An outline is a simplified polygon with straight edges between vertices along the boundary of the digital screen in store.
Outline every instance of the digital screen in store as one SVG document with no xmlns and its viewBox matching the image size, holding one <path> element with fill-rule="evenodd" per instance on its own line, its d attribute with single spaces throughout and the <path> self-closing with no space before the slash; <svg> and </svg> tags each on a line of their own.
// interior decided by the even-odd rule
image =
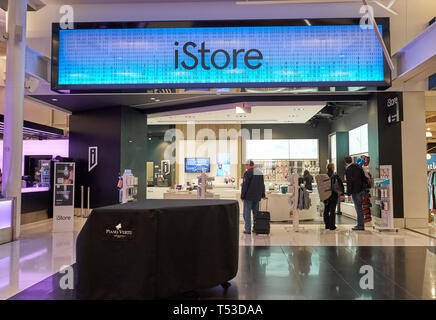
<svg viewBox="0 0 436 320">
<path fill-rule="evenodd" d="M 246 140 L 246 149 L 245 154 L 246 160 L 252 159 L 255 160 L 284 160 L 288 159 L 297 160 L 318 160 L 318 139 L 273 139 L 271 140 Z"/>
<path fill-rule="evenodd" d="M 94 29 L 54 29 L 58 42 L 54 40 L 54 68 L 52 88 L 57 89 L 92 88 L 201 87 L 261 87 L 277 85 L 340 84 L 386 84 L 386 78 L 383 52 L 374 30 L 362 28 L 358 25 L 320 25 L 318 26 L 265 26 L 156 28 Z"/>
<path fill-rule="evenodd" d="M 200 173 L 204 171 L 206 172 L 210 172 L 210 158 L 185 158 L 185 172 L 188 173 Z"/>
<path fill-rule="evenodd" d="M 368 124 L 366 124 L 359 127 L 349 131 L 349 153 L 352 155 L 360 154 L 369 152 L 368 151 Z"/>
</svg>

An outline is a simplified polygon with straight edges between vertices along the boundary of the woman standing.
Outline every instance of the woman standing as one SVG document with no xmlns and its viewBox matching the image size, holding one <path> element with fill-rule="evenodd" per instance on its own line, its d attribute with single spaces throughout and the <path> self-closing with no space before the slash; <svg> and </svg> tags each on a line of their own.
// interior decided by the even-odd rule
<svg viewBox="0 0 436 320">
<path fill-rule="evenodd" d="M 325 207 L 324 212 L 324 216 L 325 228 L 333 231 L 337 229 L 336 224 L 336 209 L 339 197 L 340 196 L 342 197 L 344 193 L 344 186 L 342 181 L 339 176 L 335 172 L 335 167 L 333 163 L 329 163 L 327 166 L 327 173 L 331 180 L 332 188 L 332 194 L 330 198 L 324 201 Z"/>
<path fill-rule="evenodd" d="M 313 180 L 313 176 L 310 174 L 308 170 L 305 170 L 303 176 L 303 181 L 307 190 L 313 191 L 312 184 Z"/>
</svg>

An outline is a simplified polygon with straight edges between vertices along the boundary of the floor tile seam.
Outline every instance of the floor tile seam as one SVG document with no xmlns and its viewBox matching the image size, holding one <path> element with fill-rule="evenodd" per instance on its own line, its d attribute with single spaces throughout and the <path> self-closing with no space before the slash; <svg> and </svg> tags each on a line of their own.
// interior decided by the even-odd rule
<svg viewBox="0 0 436 320">
<path fill-rule="evenodd" d="M 422 235 L 432 239 L 436 239 L 436 236 L 434 236 L 418 231 L 413 229 L 407 228 L 404 229 L 421 235 Z"/>
<path fill-rule="evenodd" d="M 286 254 L 283 249 L 283 246 L 280 246 L 280 250 L 281 249 L 283 254 L 285 255 L 289 265 L 293 267 L 292 268 L 294 275 L 297 280 L 299 288 L 301 289 L 303 288 L 302 284 L 300 280 L 300 276 L 299 278 L 298 275 L 295 270 L 293 264 L 292 266 L 288 256 Z M 291 246 L 294 247 L 296 246 Z M 291 247 L 290 245 L 289 247 Z"/>
</svg>

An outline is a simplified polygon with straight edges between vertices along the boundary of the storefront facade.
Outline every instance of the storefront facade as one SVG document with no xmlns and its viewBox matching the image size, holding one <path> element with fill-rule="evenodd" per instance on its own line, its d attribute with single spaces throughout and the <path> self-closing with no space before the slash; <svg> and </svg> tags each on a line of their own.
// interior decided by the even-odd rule
<svg viewBox="0 0 436 320">
<path fill-rule="evenodd" d="M 74 31 L 64 30 L 55 25 L 53 31 L 52 90 L 67 90 L 74 95 L 108 91 L 119 94 L 123 91 L 138 92 L 147 88 L 168 88 L 174 94 L 205 88 L 230 88 L 217 90 L 221 95 L 201 101 L 152 105 L 160 100 L 154 96 L 148 97 L 150 103 L 141 103 L 122 106 L 100 103 L 96 109 L 73 112 L 70 121 L 70 155 L 78 162 L 76 193 L 82 185 L 91 188 L 91 207 L 97 207 L 117 203 L 120 197 L 116 185 L 125 168 L 131 170 L 139 180 L 137 199 L 146 199 L 147 169 L 147 114 L 173 110 L 198 109 L 222 105 L 264 102 L 287 102 L 296 104 L 309 101 L 325 102 L 357 101 L 364 105 L 364 111 L 332 122 L 322 130 L 296 125 L 285 127 L 266 125 L 242 125 L 232 128 L 239 134 L 232 138 L 238 141 L 236 165 L 231 175 L 238 182 L 243 173 L 242 164 L 246 159 L 243 133 L 260 129 L 258 139 L 309 139 L 315 137 L 318 141 L 318 154 L 314 166 L 318 172 L 324 172 L 327 160 L 335 162 L 339 175 L 344 173 L 343 156 L 349 154 L 356 156 L 364 154 L 370 157 L 373 177 L 379 177 L 379 165 L 392 165 L 393 175 L 394 218 L 396 226 L 403 227 L 407 225 L 407 212 L 417 212 L 404 198 L 404 178 L 408 172 L 403 158 L 411 158 L 401 148 L 408 140 L 408 116 L 401 92 L 381 92 L 391 86 L 391 74 L 374 31 L 361 28 L 359 19 L 313 20 L 310 28 L 301 20 L 252 20 L 248 24 L 232 21 L 188 22 L 192 27 L 180 27 L 185 22 L 158 23 L 100 23 L 98 28 L 105 27 L 104 33 L 89 23 L 76 23 Z M 305 87 L 316 88 L 312 94 L 295 94 L 298 90 L 288 94 L 265 93 L 252 95 L 246 88 L 265 88 L 270 87 Z M 361 149 L 343 138 L 362 126 L 368 132 L 366 149 Z M 193 158 L 184 153 L 175 165 L 172 185 L 185 184 L 183 172 L 184 160 Z M 90 147 L 98 147 L 100 161 L 91 171 L 87 163 Z M 390 45 L 389 19 L 378 19 L 388 50 Z M 112 47 L 112 51 L 103 54 L 85 43 L 95 41 Z M 189 120 L 186 127 L 175 126 L 183 135 L 182 140 L 197 140 L 197 131 L 189 138 Z M 242 37 L 240 44 L 245 48 L 227 47 L 234 37 Z M 132 44 L 132 52 L 127 52 L 123 46 L 117 48 L 120 40 Z M 140 72 L 139 68 L 144 61 L 152 68 L 155 72 Z M 145 39 L 156 45 L 143 52 Z M 125 61 L 116 64 L 112 62 L 114 56 L 121 56 Z M 278 52 L 274 44 L 287 42 Z M 285 58 L 290 55 L 295 55 L 290 64 Z M 111 70 L 115 67 L 120 68 L 115 77 Z M 271 130 L 271 136 L 264 136 L 265 129 Z M 410 223 L 418 222 L 412 213 Z M 329 39 L 337 41 L 334 46 L 329 45 Z M 176 154 L 179 148 L 175 134 Z M 336 141 L 333 154 L 332 139 Z M 392 104 L 397 108 L 392 115 Z M 310 53 L 316 52 L 315 56 L 306 56 Z M 220 128 L 215 128 L 215 138 Z"/>
<path fill-rule="evenodd" d="M 114 186 L 125 168 L 131 168 L 139 178 L 139 199 L 147 196 L 146 185 L 153 177 L 147 177 L 145 162 L 151 162 L 147 155 L 143 157 L 137 155 L 148 148 L 147 131 L 147 115 L 158 112 L 208 107 L 225 103 L 254 103 L 258 101 L 360 101 L 366 105 L 368 120 L 337 121 L 326 129 L 327 137 L 318 138 L 319 154 L 319 169 L 323 170 L 326 160 L 339 161 L 349 148 L 336 149 L 336 155 L 332 155 L 332 139 L 345 145 L 347 132 L 368 124 L 368 150 L 359 150 L 370 155 L 373 164 L 392 164 L 394 168 L 395 217 L 398 227 L 421 225 L 427 222 L 427 204 L 424 175 L 417 174 L 413 168 L 422 166 L 425 172 L 425 146 L 415 143 L 416 139 L 425 135 L 423 117 L 425 105 L 422 91 L 411 87 L 394 85 L 393 90 L 403 97 L 401 122 L 387 125 L 387 100 L 392 99 L 385 91 L 390 85 L 390 73 L 385 60 L 382 67 L 354 73 L 355 79 L 349 78 L 340 73 L 317 81 L 317 69 L 331 67 L 328 63 L 314 65 L 311 74 L 314 78 L 299 78 L 291 74 L 296 65 L 285 67 L 283 75 L 273 78 L 271 73 L 261 73 L 262 66 L 268 65 L 267 42 L 257 47 L 248 42 L 247 47 L 215 47 L 209 43 L 218 36 L 207 35 L 206 40 L 186 38 L 182 33 L 180 40 L 170 42 L 166 48 L 160 47 L 155 53 L 159 54 L 168 49 L 169 54 L 161 61 L 181 72 L 189 72 L 191 67 L 198 70 L 194 78 L 178 77 L 177 83 L 167 83 L 161 69 L 153 73 L 144 73 L 146 80 L 135 86 L 143 93 L 134 98 L 128 95 L 129 87 L 129 75 L 125 72 L 117 78 L 118 83 L 124 84 L 123 92 L 107 94 L 106 89 L 116 89 L 109 83 L 99 83 L 104 77 L 103 73 L 92 83 L 81 83 L 76 76 L 75 82 L 65 77 L 54 77 L 53 89 L 71 90 L 69 94 L 35 97 L 41 102 L 64 107 L 72 112 L 70 124 L 70 156 L 82 164 L 78 167 L 78 186 L 91 186 L 91 207 L 119 202 L 118 190 Z M 199 16 L 204 26 L 217 27 L 224 18 L 238 20 L 242 15 L 250 20 L 263 19 L 273 20 L 276 28 L 283 27 L 292 20 L 304 15 L 312 26 L 323 25 L 338 25 L 319 18 L 319 11 L 327 12 L 334 4 L 319 4 L 317 8 L 307 4 L 294 6 L 294 10 L 278 10 L 283 6 L 249 7 L 226 3 L 214 4 L 217 9 L 206 14 L 202 9 L 203 4 L 197 4 L 188 12 L 178 5 L 178 9 L 166 14 L 164 20 L 185 21 Z M 141 5 L 145 10 L 139 15 L 138 7 L 126 5 L 114 11 L 115 5 L 106 5 L 103 11 L 86 5 L 75 7 L 76 19 L 80 21 L 95 21 L 95 15 L 103 15 L 115 26 L 119 20 L 153 21 L 159 6 Z M 406 25 L 408 38 L 402 38 L 403 30 L 397 17 L 391 15 L 378 8 L 376 12 L 377 17 L 391 16 L 390 22 L 382 19 L 384 42 L 391 52 L 398 52 L 419 30 Z M 45 23 L 41 28 L 30 37 L 29 44 L 48 56 L 52 33 Z M 348 21 L 345 25 L 356 25 L 362 22 L 354 4 L 344 4 L 336 15 Z M 282 96 L 273 94 L 269 87 L 282 87 L 289 88 L 294 85 L 315 88 L 315 94 L 303 94 L 294 88 Z M 286 134 L 278 126 L 272 136 L 285 139 L 296 139 L 303 130 L 286 129 Z M 240 64 L 257 76 L 238 79 L 238 73 L 226 73 L 225 78 L 217 76 L 221 70 L 237 71 Z M 98 146 L 100 161 L 91 171 L 88 167 L 88 148 Z M 380 66 L 381 51 L 375 47 L 367 46 L 366 55 L 378 54 L 371 67 Z M 51 7 L 46 17 L 53 22 L 58 21 L 58 12 Z M 174 176 L 161 183 L 170 185 L 179 182 L 174 167 Z M 283 59 L 279 54 L 270 70 L 278 70 Z M 165 97 L 165 91 L 175 99 L 168 103 L 159 103 L 160 98 Z M 289 24 L 303 29 L 308 25 L 304 19 Z M 29 25 L 38 24 L 38 15 L 29 17 Z M 360 92 L 349 93 L 350 86 L 361 86 Z M 424 18 L 423 13 L 413 13 L 410 19 Z M 185 99 L 187 92 L 199 94 L 194 98 Z M 199 96 L 206 92 L 215 94 L 204 99 Z M 172 22 L 165 27 L 178 28 L 177 22 Z M 157 30 L 162 24 L 154 21 L 153 29 Z M 376 45 L 376 37 L 371 37 L 368 43 Z M 194 91 L 202 86 L 216 89 Z M 338 172 L 343 171 L 343 166 L 337 161 Z M 102 124 L 101 128 L 91 128 L 94 123 Z M 124 25 L 130 27 L 138 23 L 130 22 Z M 237 91 L 242 87 L 258 88 Z M 109 136 L 111 147 L 105 147 Z M 242 169 L 237 171 L 236 178 L 242 174 Z M 226 21 L 227 28 L 234 22 Z M 268 92 L 260 97 L 258 92 Z M 208 70 L 213 76 L 208 79 Z M 252 129 L 251 124 L 246 124 L 247 128 Z M 79 22 L 75 27 L 82 28 Z M 81 41 L 93 41 L 89 38 Z M 84 123 L 90 124 L 85 129 Z"/>
</svg>

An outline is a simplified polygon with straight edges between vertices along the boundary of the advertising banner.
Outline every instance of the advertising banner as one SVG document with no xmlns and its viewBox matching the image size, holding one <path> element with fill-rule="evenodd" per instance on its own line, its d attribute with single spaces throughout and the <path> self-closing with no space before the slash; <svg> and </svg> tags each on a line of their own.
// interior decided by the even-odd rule
<svg viewBox="0 0 436 320">
<path fill-rule="evenodd" d="M 318 85 L 389 85 L 391 76 L 386 71 L 382 48 L 373 29 L 364 29 L 359 25 L 325 25 L 325 21 L 313 26 L 297 25 L 291 20 L 274 21 L 252 20 L 248 24 L 235 21 L 199 23 L 195 21 L 183 24 L 195 27 L 180 27 L 180 22 L 166 22 L 160 27 L 144 27 L 146 23 L 132 22 L 128 24 L 110 23 L 91 24 L 75 22 L 75 29 L 61 29 L 58 24 L 53 24 L 52 88 L 56 90 L 109 88 L 113 89 L 175 87 L 183 88 L 196 87 L 261 87 L 291 85 L 295 86 Z M 378 27 L 383 34 L 388 33 L 388 26 L 381 22 Z"/>
<path fill-rule="evenodd" d="M 72 232 L 74 229 L 74 194 L 75 172 L 75 163 L 58 162 L 54 164 L 54 179 L 53 216 L 53 232 Z"/>
</svg>

